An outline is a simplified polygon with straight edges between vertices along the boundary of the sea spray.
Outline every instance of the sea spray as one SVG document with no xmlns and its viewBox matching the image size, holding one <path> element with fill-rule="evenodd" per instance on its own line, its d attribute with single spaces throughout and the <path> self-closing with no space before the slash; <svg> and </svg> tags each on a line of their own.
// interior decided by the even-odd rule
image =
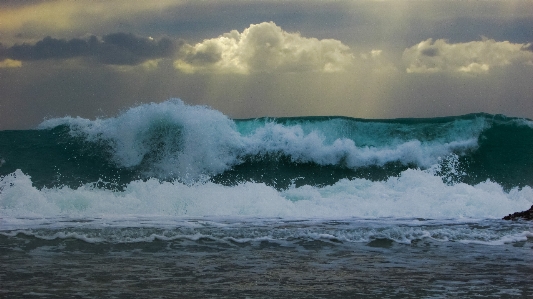
<svg viewBox="0 0 533 299">
<path fill-rule="evenodd" d="M 463 154 L 476 148 L 478 136 L 487 125 L 483 118 L 468 120 L 451 120 L 447 123 L 421 124 L 370 123 L 346 119 L 319 120 L 315 121 L 306 119 L 287 121 L 267 120 L 232 121 L 219 112 L 204 106 L 190 106 L 177 99 L 159 104 L 149 104 L 132 108 L 114 118 L 91 120 L 76 118 L 49 119 L 38 127 L 43 130 L 67 125 L 71 136 L 82 137 L 86 142 L 107 144 L 114 162 L 119 168 L 143 167 L 146 176 L 162 178 L 174 177 L 186 182 L 193 182 L 203 177 L 221 173 L 248 158 L 256 157 L 261 158 L 274 155 L 289 157 L 295 163 L 314 163 L 318 165 L 335 165 L 352 169 L 373 165 L 381 166 L 393 162 L 426 168 L 436 163 L 439 157 L 454 153 Z"/>
<path fill-rule="evenodd" d="M 219 297 L 268 297 L 280 298 L 304 296 L 348 298 L 365 294 L 372 298 L 419 297 L 532 296 L 533 262 L 531 251 L 533 236 L 530 222 L 500 220 L 505 215 L 529 208 L 533 203 L 533 128 L 531 120 L 484 114 L 425 119 L 366 120 L 343 117 L 304 117 L 233 120 L 205 106 L 189 106 L 178 100 L 136 106 L 110 118 L 92 120 L 68 117 L 47 120 L 35 130 L 0 131 L 0 296 L 15 297 L 43 296 L 52 298 L 75 297 L 165 297 L 173 293 L 192 298 Z"/>
<path fill-rule="evenodd" d="M 181 216 L 223 216 L 311 218 L 330 218 L 341 217 L 378 218 L 382 217 L 443 219 L 458 218 L 496 218 L 530 206 L 533 202 L 533 190 L 529 187 L 515 188 L 506 193 L 499 184 L 488 181 L 473 186 L 462 183 L 450 185 L 428 171 L 408 169 L 398 177 L 392 177 L 384 181 L 372 181 L 364 179 L 343 179 L 332 185 L 320 187 L 305 185 L 280 191 L 261 183 L 245 182 L 230 187 L 209 182 L 187 185 L 177 181 L 167 182 L 154 179 L 132 181 L 121 191 L 114 191 L 88 184 L 74 189 L 67 187 L 58 187 L 37 189 L 32 186 L 30 178 L 19 171 L 3 177 L 0 181 L 0 213 L 5 217 L 44 217 L 71 216 L 92 218 L 105 216 L 120 217 L 126 215 Z"/>
<path fill-rule="evenodd" d="M 107 214 L 114 215 L 292 217 L 371 217 L 419 217 L 436 219 L 459 218 L 496 218 L 529 207 L 533 198 L 531 193 L 533 160 L 533 129 L 528 120 L 481 114 L 429 119 L 368 120 L 339 117 L 264 118 L 232 121 L 220 112 L 204 106 L 190 106 L 176 99 L 165 102 L 141 105 L 127 110 L 115 117 L 92 120 L 68 117 L 46 120 L 36 130 L 0 132 L 0 155 L 5 162 L 0 169 L 0 212 L 5 216 L 33 215 L 40 217 L 71 215 L 90 217 Z"/>
</svg>

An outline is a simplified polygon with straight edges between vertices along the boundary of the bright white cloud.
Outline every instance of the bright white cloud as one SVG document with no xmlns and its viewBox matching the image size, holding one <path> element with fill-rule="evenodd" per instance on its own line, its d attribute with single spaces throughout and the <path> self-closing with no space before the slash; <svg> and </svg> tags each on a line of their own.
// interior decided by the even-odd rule
<svg viewBox="0 0 533 299">
<path fill-rule="evenodd" d="M 241 33 L 235 30 L 212 39 L 207 39 L 195 45 L 184 45 L 181 50 L 179 58 L 174 64 L 175 68 L 187 73 L 200 72 L 231 73 L 247 74 L 254 72 L 269 72 L 273 71 L 294 72 L 316 71 L 321 72 L 336 72 L 344 70 L 353 63 L 353 55 L 349 47 L 334 39 L 327 39 L 319 40 L 315 38 L 306 38 L 297 33 L 291 33 L 284 31 L 272 21 L 258 24 L 253 24 Z"/>
<path fill-rule="evenodd" d="M 490 39 L 486 39 L 464 43 L 449 43 L 443 39 L 439 39 L 435 41 L 428 39 L 412 47 L 405 50 L 403 54 L 403 60 L 407 66 L 406 71 L 409 73 L 422 73 L 453 72 L 479 74 L 488 73 L 493 67 L 501 67 L 516 64 L 532 64 L 533 58 L 533 53 L 530 49 L 532 44 L 521 44 L 511 43 L 507 41 L 500 42 Z"/>
</svg>

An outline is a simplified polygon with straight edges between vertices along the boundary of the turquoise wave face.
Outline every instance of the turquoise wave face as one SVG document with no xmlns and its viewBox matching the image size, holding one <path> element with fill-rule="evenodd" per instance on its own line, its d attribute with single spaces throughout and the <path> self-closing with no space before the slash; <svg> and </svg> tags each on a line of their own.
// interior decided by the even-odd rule
<svg viewBox="0 0 533 299">
<path fill-rule="evenodd" d="M 307 117 L 231 120 L 218 111 L 202 106 L 189 106 L 176 99 L 159 104 L 149 104 L 135 107 L 114 118 L 91 120 L 76 118 L 52 119 L 42 123 L 37 130 L 15 131 L 0 131 L 0 175 L 5 176 L 19 169 L 30 177 L 36 187 L 78 186 L 90 183 L 109 189 L 121 189 L 133 180 L 153 178 L 190 184 L 208 181 L 224 185 L 236 185 L 242 182 L 264 183 L 281 190 L 293 185 L 325 186 L 335 184 L 341 180 L 361 178 L 373 181 L 381 181 L 397 176 L 409 169 L 422 169 L 441 177 L 444 182 L 451 184 L 462 182 L 473 185 L 490 179 L 507 189 L 533 184 L 533 121 L 485 114 L 476 114 L 454 117 L 419 119 L 368 120 L 343 117 Z"/>
</svg>

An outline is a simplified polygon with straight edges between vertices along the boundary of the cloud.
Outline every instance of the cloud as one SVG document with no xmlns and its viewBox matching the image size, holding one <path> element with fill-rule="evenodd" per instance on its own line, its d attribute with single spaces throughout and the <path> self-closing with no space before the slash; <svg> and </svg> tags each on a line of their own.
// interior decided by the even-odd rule
<svg viewBox="0 0 533 299">
<path fill-rule="evenodd" d="M 0 61 L 0 68 L 11 68 L 20 67 L 22 66 L 22 62 L 18 60 L 6 59 Z"/>
<path fill-rule="evenodd" d="M 9 48 L 5 48 L 1 49 L 0 56 L 21 61 L 53 59 L 66 59 L 78 57 L 95 57 L 100 63 L 115 65 L 136 65 L 152 59 L 169 57 L 173 56 L 178 47 L 177 43 L 167 38 L 163 38 L 156 40 L 150 37 L 140 37 L 132 34 L 122 33 L 115 33 L 104 36 L 100 39 L 93 35 L 86 39 L 74 38 L 69 40 L 63 39 L 56 39 L 49 36 L 32 45 L 28 44 L 15 45 Z"/>
<path fill-rule="evenodd" d="M 102 39 L 97 55 L 101 62 L 108 64 L 135 65 L 150 59 L 169 57 L 173 56 L 178 46 L 171 40 L 167 38 L 163 38 L 158 41 L 151 38 L 138 37 L 132 34 L 118 33 L 105 35 Z"/>
<path fill-rule="evenodd" d="M 358 61 L 358 67 L 367 77 L 370 73 L 377 74 L 388 75 L 392 75 L 398 73 L 398 69 L 397 68 L 392 61 L 390 57 L 386 57 L 384 50 L 378 49 L 373 49 L 372 51 L 360 53 L 361 60 Z"/>
<path fill-rule="evenodd" d="M 304 72 L 308 71 L 323 72 L 336 72 L 344 70 L 353 63 L 353 56 L 349 47 L 334 39 L 327 39 L 319 40 L 315 38 L 306 38 L 297 33 L 290 33 L 283 30 L 273 22 L 266 22 L 258 24 L 252 24 L 241 33 L 235 30 L 212 39 L 208 39 L 194 45 L 185 44 L 181 49 L 179 59 L 174 62 L 175 69 L 188 73 L 201 72 L 228 73 L 237 73 L 246 74 L 256 72 Z"/>
<path fill-rule="evenodd" d="M 56 0 L 38 1 L 32 0 L 30 1 L 9 1 L 5 3 L 0 2 L 0 19 L 3 23 L 0 27 L 0 34 L 5 38 L 13 37 L 21 33 L 28 37 L 43 36 L 52 32 L 61 36 L 72 36 L 73 33 L 79 35 L 87 32 L 88 27 L 93 32 L 97 31 L 102 32 L 134 18 L 137 21 L 142 21 L 146 14 L 159 14 L 163 11 L 181 6 L 184 1 L 178 0 L 161 0 L 154 3 L 143 1 L 118 0 L 106 1 L 76 1 Z"/>
<path fill-rule="evenodd" d="M 407 66 L 406 71 L 409 73 L 429 73 L 446 72 L 480 74 L 487 73 L 494 67 L 501 67 L 516 64 L 532 64 L 533 59 L 532 44 L 509 43 L 508 41 L 498 42 L 492 39 L 484 39 L 480 41 L 474 41 L 463 43 L 450 43 L 446 40 L 440 39 L 434 41 L 430 39 L 423 41 L 416 45 L 405 50 L 403 54 L 403 60 Z"/>
</svg>

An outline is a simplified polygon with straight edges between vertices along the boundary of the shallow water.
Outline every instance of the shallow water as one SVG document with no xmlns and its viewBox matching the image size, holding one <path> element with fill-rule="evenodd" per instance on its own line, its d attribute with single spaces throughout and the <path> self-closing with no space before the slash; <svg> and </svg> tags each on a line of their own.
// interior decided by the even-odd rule
<svg viewBox="0 0 533 299">
<path fill-rule="evenodd" d="M 179 220 L 159 219 L 157 225 L 147 220 L 135 227 L 127 226 L 130 220 L 103 225 L 104 221 L 65 221 L 59 226 L 55 220 L 51 228 L 41 224 L 33 228 L 4 230 L 0 233 L 1 296 L 7 298 L 184 298 L 230 297 L 235 298 L 403 298 L 407 297 L 430 298 L 514 297 L 525 298 L 533 295 L 533 242 L 530 223 L 487 220 L 463 222 L 408 219 L 402 220 L 376 220 L 354 219 L 338 221 L 327 220 L 229 219 L 193 219 Z"/>
</svg>

